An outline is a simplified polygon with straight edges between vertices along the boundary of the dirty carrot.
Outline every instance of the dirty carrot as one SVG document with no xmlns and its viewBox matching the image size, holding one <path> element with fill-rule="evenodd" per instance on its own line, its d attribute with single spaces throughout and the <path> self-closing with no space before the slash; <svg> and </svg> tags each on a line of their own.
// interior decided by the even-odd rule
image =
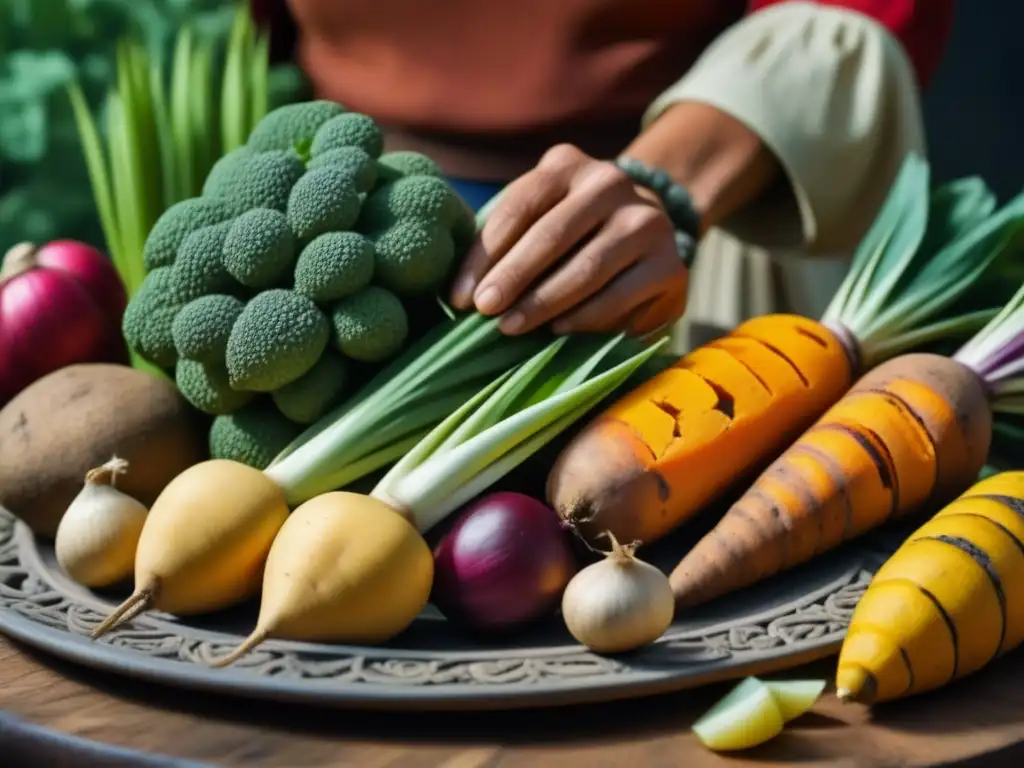
<svg viewBox="0 0 1024 768">
<path fill-rule="evenodd" d="M 1024 397 L 1024 285 L 1006 307 L 952 357 L 921 353 L 899 356 L 868 373 L 789 448 L 754 483 L 717 524 L 681 561 L 670 576 L 678 606 L 692 606 L 754 583 L 806 561 L 887 522 L 948 501 L 975 481 L 987 458 L 993 434 L 993 413 L 1021 411 Z"/>
<path fill-rule="evenodd" d="M 859 248 L 850 271 L 820 322 L 791 315 L 769 315 L 749 320 L 725 336 L 693 351 L 601 412 L 562 452 L 548 476 L 548 502 L 590 539 L 608 529 L 621 540 L 656 541 L 738 483 L 756 473 L 848 390 L 860 373 L 898 355 L 945 338 L 964 338 L 985 324 L 1008 297 L 983 282 L 1006 263 L 1006 232 L 1024 215 L 1024 200 L 995 214 L 995 198 L 981 180 L 969 177 L 930 191 L 928 166 L 913 155 L 906 161 L 878 217 Z"/>
</svg>

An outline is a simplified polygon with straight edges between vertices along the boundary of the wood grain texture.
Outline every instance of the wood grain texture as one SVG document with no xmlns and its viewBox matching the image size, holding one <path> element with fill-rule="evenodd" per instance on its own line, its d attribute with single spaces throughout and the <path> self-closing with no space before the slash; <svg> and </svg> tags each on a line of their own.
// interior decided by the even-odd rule
<svg viewBox="0 0 1024 768">
<path fill-rule="evenodd" d="M 88 671 L 46 658 L 0 638 L 0 709 L 39 725 L 110 744 L 161 753 L 228 768 L 572 768 L 640 766 L 644 768 L 782 766 L 824 767 L 978 765 L 993 766 L 1019 763 L 1024 751 L 1024 653 L 1012 654 L 978 675 L 935 693 L 880 708 L 872 715 L 859 705 L 843 706 L 830 695 L 774 742 L 745 754 L 742 759 L 717 757 L 704 751 L 688 731 L 693 720 L 727 689 L 719 686 L 627 703 L 542 711 L 405 716 L 336 711 L 260 703 L 159 689 Z M 789 677 L 832 676 L 834 659 L 794 671 Z"/>
</svg>

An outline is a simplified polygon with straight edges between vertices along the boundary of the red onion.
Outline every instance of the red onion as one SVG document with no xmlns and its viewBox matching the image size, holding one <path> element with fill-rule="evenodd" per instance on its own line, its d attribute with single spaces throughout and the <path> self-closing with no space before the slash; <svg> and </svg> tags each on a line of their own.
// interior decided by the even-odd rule
<svg viewBox="0 0 1024 768">
<path fill-rule="evenodd" d="M 544 504 L 528 496 L 516 493 L 500 492 L 481 498 L 456 515 L 453 524 L 434 549 L 435 571 L 432 601 L 451 621 L 478 632 L 501 632 L 523 625 L 553 612 L 567 583 L 576 572 L 577 566 L 558 516 Z"/>
<path fill-rule="evenodd" d="M 70 241 L 58 241 L 39 248 L 27 243 L 16 246 L 5 257 L 0 277 L 0 405 L 37 379 L 64 366 L 76 363 L 122 361 L 124 346 L 120 340 L 120 317 L 126 303 L 125 291 L 115 270 L 102 253 L 83 244 Z"/>
</svg>

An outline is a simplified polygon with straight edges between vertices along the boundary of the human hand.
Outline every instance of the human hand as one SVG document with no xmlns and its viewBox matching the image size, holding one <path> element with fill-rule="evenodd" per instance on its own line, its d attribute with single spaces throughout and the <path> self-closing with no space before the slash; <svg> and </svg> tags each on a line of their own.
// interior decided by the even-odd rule
<svg viewBox="0 0 1024 768">
<path fill-rule="evenodd" d="M 611 162 L 599 161 L 571 145 L 558 145 L 547 152 L 536 167 L 508 186 L 457 274 L 450 302 L 462 311 L 474 307 L 485 315 L 502 315 L 499 328 L 507 334 L 521 334 L 551 321 L 556 333 L 624 330 L 635 335 L 651 332 L 679 318 L 685 306 L 688 274 L 676 246 L 673 225 L 653 193 L 635 186 L 632 180 Z"/>
</svg>

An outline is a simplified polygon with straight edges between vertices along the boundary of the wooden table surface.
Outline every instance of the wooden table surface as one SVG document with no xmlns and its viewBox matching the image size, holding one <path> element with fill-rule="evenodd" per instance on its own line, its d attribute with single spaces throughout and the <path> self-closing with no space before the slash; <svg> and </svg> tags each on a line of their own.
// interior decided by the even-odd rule
<svg viewBox="0 0 1024 768">
<path fill-rule="evenodd" d="M 269 768 L 601 768 L 628 768 L 823 766 L 926 766 L 949 765 L 991 768 L 1019 764 L 1024 754 L 1024 652 L 1010 655 L 977 676 L 935 693 L 868 712 L 864 707 L 843 705 L 829 695 L 775 741 L 737 757 L 718 757 L 703 750 L 688 731 L 693 719 L 726 690 L 721 686 L 631 702 L 541 711 L 403 715 L 326 710 L 251 702 L 156 688 L 73 667 L 0 638 L 0 709 L 47 728 L 115 745 L 161 753 L 224 767 Z M 834 659 L 794 671 L 789 677 L 831 676 Z"/>
</svg>

